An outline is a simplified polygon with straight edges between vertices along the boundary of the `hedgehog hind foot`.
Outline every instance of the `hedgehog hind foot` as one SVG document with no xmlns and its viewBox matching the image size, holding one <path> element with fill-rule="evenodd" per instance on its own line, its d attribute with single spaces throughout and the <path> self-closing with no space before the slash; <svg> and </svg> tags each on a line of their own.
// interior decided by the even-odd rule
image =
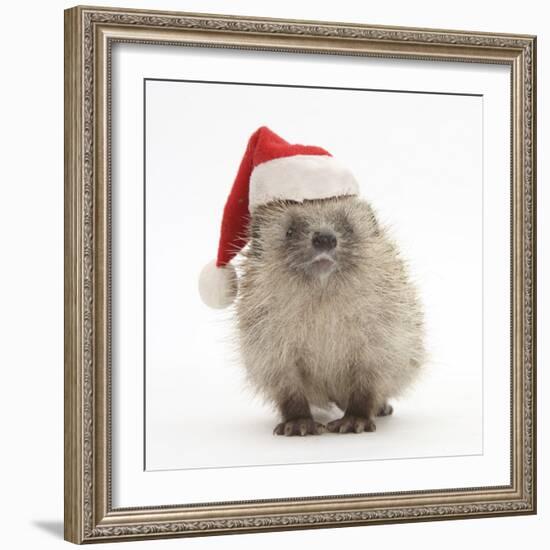
<svg viewBox="0 0 550 550">
<path fill-rule="evenodd" d="M 394 410 L 392 405 L 387 402 L 385 402 L 378 410 L 376 414 L 376 416 L 380 417 L 389 416 L 393 414 Z"/>
</svg>

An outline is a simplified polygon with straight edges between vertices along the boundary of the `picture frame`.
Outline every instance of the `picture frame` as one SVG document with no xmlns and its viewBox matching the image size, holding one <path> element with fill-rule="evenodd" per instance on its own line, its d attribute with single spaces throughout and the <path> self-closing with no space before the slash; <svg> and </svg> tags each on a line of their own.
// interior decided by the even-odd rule
<svg viewBox="0 0 550 550">
<path fill-rule="evenodd" d="M 65 446 L 65 539 L 75 543 L 99 542 L 405 522 L 487 517 L 536 513 L 536 40 L 534 36 L 348 24 L 79 6 L 65 10 L 65 362 L 64 366 Z M 116 506 L 113 501 L 113 487 L 121 470 L 113 468 L 115 437 L 120 437 L 121 428 L 112 426 L 117 397 L 113 389 L 113 346 L 113 292 L 112 267 L 121 248 L 113 247 L 112 236 L 117 214 L 113 206 L 114 159 L 112 135 L 114 88 L 118 82 L 113 76 L 113 48 L 120 43 L 160 48 L 183 46 L 214 51 L 248 52 L 321 56 L 334 60 L 356 59 L 395 60 L 503 67 L 510 71 L 505 92 L 509 94 L 509 179 L 504 186 L 509 194 L 509 232 L 501 235 L 509 255 L 509 294 L 500 298 L 509 305 L 509 364 L 502 367 L 500 376 L 509 397 L 509 483 L 414 490 L 400 489 L 336 494 L 266 497 L 233 500 L 219 496 L 200 502 L 186 499 L 133 506 Z M 220 494 L 224 481 L 220 474 L 211 485 Z"/>
</svg>

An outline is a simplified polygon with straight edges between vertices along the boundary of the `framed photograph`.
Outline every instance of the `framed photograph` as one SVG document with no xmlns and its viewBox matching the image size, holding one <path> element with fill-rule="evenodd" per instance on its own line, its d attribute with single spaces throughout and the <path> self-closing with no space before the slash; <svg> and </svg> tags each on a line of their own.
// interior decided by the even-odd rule
<svg viewBox="0 0 550 550">
<path fill-rule="evenodd" d="M 65 539 L 76 543 L 527 514 L 536 512 L 536 162 L 536 38 L 532 36 L 104 8 L 76 7 L 65 11 Z"/>
</svg>

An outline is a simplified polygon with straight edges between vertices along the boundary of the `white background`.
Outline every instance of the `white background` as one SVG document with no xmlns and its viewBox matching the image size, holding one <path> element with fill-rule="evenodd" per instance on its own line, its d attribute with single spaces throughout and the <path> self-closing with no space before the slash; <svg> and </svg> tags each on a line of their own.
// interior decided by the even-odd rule
<svg viewBox="0 0 550 550">
<path fill-rule="evenodd" d="M 62 8 L 72 5 L 66 2 L 28 3 L 24 9 L 4 8 L 4 18 L 11 23 L 2 32 L 2 51 L 14 54 L 4 58 L 4 76 L 12 76 L 15 86 L 2 86 L 2 173 L 3 195 L 0 207 L 3 263 L 2 280 L 2 354 L 0 361 L 4 371 L 1 400 L 3 447 L 1 470 L 3 541 L 10 548 L 56 548 L 65 545 L 61 539 L 62 503 L 62 290 Z M 226 2 L 212 0 L 158 3 L 121 1 L 111 5 L 203 11 L 386 24 L 533 33 L 539 35 L 539 98 L 547 87 L 547 77 L 542 65 L 547 56 L 548 18 L 539 2 L 462 2 L 458 10 L 437 2 L 389 2 L 365 7 L 353 1 L 319 4 L 278 1 L 259 4 L 235 0 L 229 7 Z M 187 545 L 196 548 L 271 548 L 312 544 L 325 549 L 344 544 L 377 545 L 392 548 L 404 543 L 410 548 L 461 548 L 484 543 L 486 539 L 499 548 L 517 548 L 521 543 L 539 549 L 549 520 L 546 492 L 539 492 L 539 516 L 344 529 L 137 543 L 135 547 Z M 545 258 L 542 253 L 542 233 L 548 229 L 544 217 L 548 193 L 542 184 L 539 188 L 539 271 L 546 273 Z M 539 182 L 546 176 L 541 166 L 550 122 L 543 102 L 539 106 Z M 548 428 L 540 419 L 548 413 L 542 398 L 539 402 L 539 455 L 546 455 Z M 539 369 L 539 394 L 549 390 L 543 367 Z M 545 312 L 539 310 L 539 335 L 545 334 Z M 544 367 L 544 343 L 539 339 L 539 364 Z M 547 299 L 544 287 L 539 289 L 539 306 Z M 539 470 L 539 491 L 545 483 L 545 471 Z"/>
<path fill-rule="evenodd" d="M 482 454 L 482 279 L 483 97 L 445 95 L 148 81 L 147 86 L 146 343 L 146 468 L 150 470 Z M 349 167 L 358 179 L 362 197 L 371 202 L 408 260 L 426 310 L 427 345 L 431 356 L 419 381 L 396 406 L 393 418 L 379 419 L 377 432 L 357 437 L 353 434 L 287 439 L 271 434 L 279 415 L 245 388 L 244 371 L 236 349 L 232 310 L 211 310 L 202 303 L 197 291 L 198 272 L 216 254 L 222 210 L 250 133 L 264 123 L 289 140 L 322 145 Z M 365 60 L 354 58 L 354 76 L 361 71 L 371 76 L 381 61 L 365 66 Z M 492 65 L 487 69 L 505 83 L 509 74 L 506 68 Z M 499 330 L 498 347 L 510 329 L 505 323 Z M 499 245 L 506 256 L 510 245 L 501 239 Z M 334 409 L 328 418 L 336 419 L 343 414 Z M 498 273 L 508 288 L 507 271 Z M 142 196 L 141 185 L 131 185 L 132 190 Z M 503 201 L 503 222 L 510 208 Z M 121 196 L 114 208 L 127 201 Z M 510 162 L 503 156 L 504 171 Z M 277 78 L 270 69 L 270 82 Z M 404 63 L 392 61 L 390 67 Z"/>
</svg>

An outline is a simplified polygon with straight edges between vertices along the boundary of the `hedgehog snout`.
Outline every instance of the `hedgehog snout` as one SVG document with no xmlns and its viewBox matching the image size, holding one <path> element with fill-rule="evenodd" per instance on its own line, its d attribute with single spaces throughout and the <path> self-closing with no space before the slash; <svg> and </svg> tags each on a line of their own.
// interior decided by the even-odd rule
<svg viewBox="0 0 550 550">
<path fill-rule="evenodd" d="M 333 250 L 337 244 L 337 240 L 336 235 L 331 231 L 325 230 L 323 231 L 318 231 L 313 233 L 312 238 L 312 245 L 314 249 L 320 252 L 325 252 Z"/>
</svg>

